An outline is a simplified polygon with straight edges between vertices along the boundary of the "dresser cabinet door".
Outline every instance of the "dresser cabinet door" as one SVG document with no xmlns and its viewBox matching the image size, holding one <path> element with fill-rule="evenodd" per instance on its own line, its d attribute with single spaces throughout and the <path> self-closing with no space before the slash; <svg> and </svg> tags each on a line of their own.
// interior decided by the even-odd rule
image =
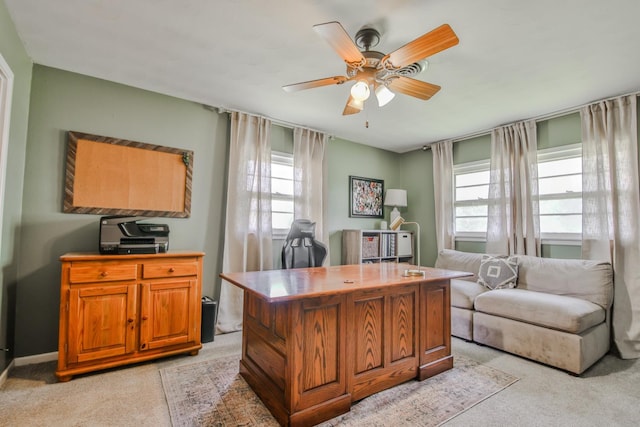
<svg viewBox="0 0 640 427">
<path fill-rule="evenodd" d="M 140 351 L 150 350 L 178 344 L 184 344 L 190 342 L 195 342 L 200 317 L 200 302 L 196 286 L 198 281 L 194 278 L 187 278 L 179 279 L 172 279 L 153 281 L 142 283 L 141 290 L 140 341 L 139 346 Z"/>
<path fill-rule="evenodd" d="M 69 363 L 81 363 L 87 361 L 128 354 L 135 351 L 137 320 L 137 292 L 138 286 L 134 284 L 116 284 L 72 286 L 69 292 L 69 336 L 67 356 Z"/>
</svg>

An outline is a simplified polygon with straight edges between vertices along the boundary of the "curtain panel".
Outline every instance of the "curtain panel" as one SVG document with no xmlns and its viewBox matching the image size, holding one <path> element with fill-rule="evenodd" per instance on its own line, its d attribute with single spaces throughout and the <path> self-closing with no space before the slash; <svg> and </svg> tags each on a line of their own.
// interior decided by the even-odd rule
<svg viewBox="0 0 640 427">
<path fill-rule="evenodd" d="M 316 238 L 325 244 L 329 249 L 329 240 L 327 222 L 327 196 L 328 192 L 327 175 L 327 163 L 325 154 L 327 142 L 327 137 L 324 133 L 296 127 L 294 131 L 294 146 L 293 151 L 294 173 L 294 219 L 307 219 L 315 223 Z M 328 252 L 324 264 L 328 265 L 330 257 Z"/>
<path fill-rule="evenodd" d="M 537 134 L 535 121 L 530 120 L 492 129 L 491 142 L 490 178 L 488 204 L 487 252 L 510 255 L 521 254 L 541 256 L 539 221 L 539 207 L 537 159 Z"/>
<path fill-rule="evenodd" d="M 633 95 L 594 103 L 581 109 L 583 152 L 583 227 L 582 255 L 586 259 L 609 260 L 614 268 L 614 301 L 612 309 L 613 341 L 623 359 L 640 358 L 640 267 L 640 198 L 638 169 L 637 110 L 637 97 Z"/>
<path fill-rule="evenodd" d="M 435 211 L 436 241 L 438 250 L 455 248 L 454 209 L 453 154 L 453 142 L 449 140 L 433 144 L 431 146 L 433 158 L 433 172 Z"/>
<path fill-rule="evenodd" d="M 238 112 L 231 112 L 231 118 L 225 236 L 223 259 L 223 272 L 240 272 L 268 270 L 273 268 L 271 207 L 271 150 L 270 135 L 271 121 L 265 118 Z M 218 332 L 224 333 L 242 330 L 243 290 L 223 280 L 221 288 L 217 327 Z"/>
</svg>

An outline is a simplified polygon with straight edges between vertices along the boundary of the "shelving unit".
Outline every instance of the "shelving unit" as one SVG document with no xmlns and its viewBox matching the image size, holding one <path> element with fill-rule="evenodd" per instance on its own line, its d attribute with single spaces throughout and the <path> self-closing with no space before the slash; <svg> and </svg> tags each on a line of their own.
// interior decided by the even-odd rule
<svg viewBox="0 0 640 427">
<path fill-rule="evenodd" d="M 353 229 L 342 231 L 342 264 L 378 263 L 381 262 L 412 262 L 413 258 L 413 233 L 408 231 L 378 230 L 362 230 Z"/>
</svg>

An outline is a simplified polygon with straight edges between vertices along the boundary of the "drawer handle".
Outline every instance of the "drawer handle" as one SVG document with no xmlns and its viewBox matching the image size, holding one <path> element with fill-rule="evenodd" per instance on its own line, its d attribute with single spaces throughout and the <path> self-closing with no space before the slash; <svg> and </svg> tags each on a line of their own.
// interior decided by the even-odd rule
<svg viewBox="0 0 640 427">
<path fill-rule="evenodd" d="M 148 320 L 148 316 L 144 315 L 146 316 L 142 316 L 142 320 Z"/>
<path fill-rule="evenodd" d="M 171 273 L 175 272 L 175 269 L 172 267 L 170 267 L 168 271 Z"/>
<path fill-rule="evenodd" d="M 130 318 L 126 321 L 128 321 L 128 323 L 133 323 L 134 321 L 134 319 Z"/>
<path fill-rule="evenodd" d="M 101 277 L 106 277 L 108 276 L 108 272 L 104 271 L 103 270 L 100 274 Z"/>
</svg>

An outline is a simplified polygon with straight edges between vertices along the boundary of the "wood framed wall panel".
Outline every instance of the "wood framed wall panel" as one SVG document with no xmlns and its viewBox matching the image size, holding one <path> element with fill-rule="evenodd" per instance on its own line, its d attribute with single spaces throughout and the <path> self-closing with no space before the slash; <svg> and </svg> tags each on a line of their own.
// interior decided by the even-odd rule
<svg viewBox="0 0 640 427">
<path fill-rule="evenodd" d="M 105 215 L 120 215 L 172 217 L 190 217 L 193 167 L 193 151 L 77 132 L 69 130 L 68 134 L 63 211 L 69 213 L 85 213 Z"/>
</svg>

